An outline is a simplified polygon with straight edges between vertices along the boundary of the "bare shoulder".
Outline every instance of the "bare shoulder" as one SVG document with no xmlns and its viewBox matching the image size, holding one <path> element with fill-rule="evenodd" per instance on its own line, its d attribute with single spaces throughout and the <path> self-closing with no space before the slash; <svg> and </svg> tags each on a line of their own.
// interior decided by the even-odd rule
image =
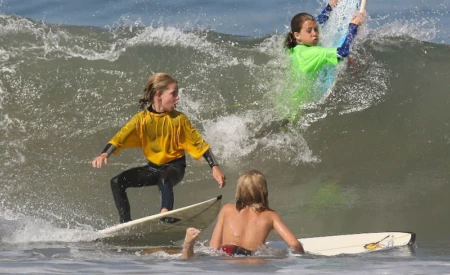
<svg viewBox="0 0 450 275">
<path fill-rule="evenodd" d="M 223 206 L 221 211 L 225 213 L 232 212 L 235 210 L 236 210 L 236 208 L 235 204 L 228 203 L 230 204 L 226 204 Z"/>
<path fill-rule="evenodd" d="M 272 210 L 265 210 L 263 213 L 269 218 L 273 220 L 279 220 L 280 218 L 279 214 L 276 211 Z"/>
<path fill-rule="evenodd" d="M 223 205 L 220 211 L 219 215 L 219 219 L 221 219 L 235 215 L 236 209 L 234 204 L 226 204 L 224 205 Z"/>
</svg>

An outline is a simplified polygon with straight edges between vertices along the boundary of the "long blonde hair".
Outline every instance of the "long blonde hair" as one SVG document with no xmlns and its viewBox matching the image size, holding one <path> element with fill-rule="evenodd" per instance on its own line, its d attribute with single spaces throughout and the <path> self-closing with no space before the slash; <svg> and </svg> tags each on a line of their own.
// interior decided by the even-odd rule
<svg viewBox="0 0 450 275">
<path fill-rule="evenodd" d="M 166 73 L 155 73 L 149 77 L 144 89 L 144 96 L 143 98 L 139 100 L 139 107 L 140 109 L 144 109 L 148 104 L 152 104 L 153 102 L 154 96 L 156 95 L 157 91 L 163 91 L 167 89 L 170 84 L 174 83 L 178 83 L 176 79 L 170 75 Z"/>
<path fill-rule="evenodd" d="M 236 209 L 239 211 L 247 206 L 251 207 L 254 211 L 258 212 L 262 212 L 266 210 L 270 210 L 269 206 L 268 197 L 267 183 L 265 178 L 263 174 L 256 170 L 251 170 L 241 175 L 237 182 L 236 197 Z"/>
</svg>

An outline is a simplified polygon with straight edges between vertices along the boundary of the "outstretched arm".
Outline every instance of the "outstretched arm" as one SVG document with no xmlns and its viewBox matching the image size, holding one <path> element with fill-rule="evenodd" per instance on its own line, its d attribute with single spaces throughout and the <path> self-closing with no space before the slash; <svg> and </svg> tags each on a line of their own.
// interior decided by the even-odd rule
<svg viewBox="0 0 450 275">
<path fill-rule="evenodd" d="M 224 187 L 226 183 L 226 178 L 224 174 L 222 172 L 219 167 L 219 165 L 215 158 L 213 153 L 212 153 L 211 149 L 208 149 L 204 154 L 203 156 L 208 163 L 212 170 L 213 176 L 218 183 L 220 188 Z"/>
<path fill-rule="evenodd" d="M 329 3 L 322 11 L 317 17 L 317 21 L 319 24 L 323 24 L 328 20 L 333 7 L 337 4 L 338 0 L 331 0 Z"/>
<path fill-rule="evenodd" d="M 222 207 L 222 208 L 219 214 L 216 225 L 213 232 L 210 242 L 210 247 L 212 247 L 216 249 L 218 249 L 222 246 L 223 234 L 224 213 L 229 206 L 227 204 Z"/>
<path fill-rule="evenodd" d="M 296 253 L 303 254 L 305 253 L 304 249 L 302 245 L 297 239 L 294 235 L 284 223 L 281 219 L 278 214 L 274 213 L 273 226 L 274 229 L 277 233 L 292 250 Z"/>
<path fill-rule="evenodd" d="M 353 41 L 353 40 L 357 33 L 357 30 L 358 26 L 354 24 L 351 23 L 349 24 L 348 33 L 346 37 L 346 38 L 341 46 L 342 47 L 337 48 L 337 50 L 338 58 L 341 60 L 349 55 L 350 51 L 350 46 Z"/>
<path fill-rule="evenodd" d="M 332 10 L 332 7 L 329 5 L 327 5 L 317 17 L 316 22 L 321 25 L 325 23 L 329 18 L 330 14 Z"/>
<path fill-rule="evenodd" d="M 108 143 L 105 147 L 101 154 L 92 161 L 92 164 L 94 168 L 101 168 L 103 163 L 107 164 L 107 160 L 110 155 L 115 151 L 116 147 L 110 143 Z"/>
<path fill-rule="evenodd" d="M 128 142 L 128 138 L 135 136 L 135 130 L 139 124 L 140 112 L 131 118 L 114 136 L 109 142 L 104 149 L 101 154 L 92 161 L 93 168 L 101 168 L 103 163 L 107 164 L 107 160 L 110 155 L 115 152 L 117 153 L 121 148 L 132 147 L 137 147 L 136 142 Z M 138 142 L 139 146 L 140 146 L 140 141 Z M 128 143 L 128 145 L 124 144 Z"/>
<path fill-rule="evenodd" d="M 342 45 L 337 49 L 337 53 L 339 57 L 340 61 L 341 60 L 349 55 L 350 51 L 350 46 L 354 39 L 357 33 L 358 26 L 362 24 L 364 20 L 365 13 L 360 13 L 352 19 L 352 21 L 349 25 L 348 33 L 346 38 Z"/>
</svg>

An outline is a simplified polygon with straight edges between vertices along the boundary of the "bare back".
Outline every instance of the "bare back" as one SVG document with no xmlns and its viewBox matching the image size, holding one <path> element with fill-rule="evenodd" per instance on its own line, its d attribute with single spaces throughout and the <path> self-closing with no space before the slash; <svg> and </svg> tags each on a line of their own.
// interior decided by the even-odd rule
<svg viewBox="0 0 450 275">
<path fill-rule="evenodd" d="M 245 207 L 239 212 L 234 204 L 225 204 L 222 209 L 212 236 L 210 246 L 217 249 L 221 246 L 227 244 L 233 244 L 252 251 L 256 250 L 267 241 L 265 240 L 273 228 L 290 247 L 299 253 L 303 250 L 297 239 L 282 221 L 278 214 L 274 211 L 270 210 L 259 212 L 253 210 L 249 207 Z"/>
</svg>

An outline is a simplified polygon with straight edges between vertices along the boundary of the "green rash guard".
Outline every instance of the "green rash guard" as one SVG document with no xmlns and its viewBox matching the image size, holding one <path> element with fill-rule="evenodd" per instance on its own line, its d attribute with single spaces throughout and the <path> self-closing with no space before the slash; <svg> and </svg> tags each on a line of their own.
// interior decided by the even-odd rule
<svg viewBox="0 0 450 275">
<path fill-rule="evenodd" d="M 301 114 L 300 113 L 301 105 L 308 102 L 312 102 L 318 100 L 318 93 L 316 90 L 316 80 L 319 74 L 319 71 L 325 66 L 329 65 L 333 66 L 337 65 L 339 61 L 338 59 L 337 48 L 328 48 L 317 46 L 312 46 L 298 45 L 287 51 L 291 59 L 286 90 L 281 97 L 281 103 L 285 111 L 282 111 L 284 117 L 288 118 L 290 120 L 297 120 Z"/>
<path fill-rule="evenodd" d="M 291 65 L 291 69 L 293 73 L 299 73 L 308 74 L 312 73 L 317 72 L 322 69 L 326 65 L 337 65 L 338 61 L 337 48 L 327 48 L 316 46 L 298 45 L 288 51 L 292 58 Z"/>
</svg>

